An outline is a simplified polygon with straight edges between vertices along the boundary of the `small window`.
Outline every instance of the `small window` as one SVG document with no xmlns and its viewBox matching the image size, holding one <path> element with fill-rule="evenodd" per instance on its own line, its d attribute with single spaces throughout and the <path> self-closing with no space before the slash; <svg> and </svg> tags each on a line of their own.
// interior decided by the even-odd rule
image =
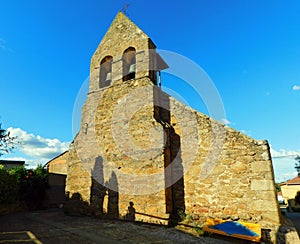
<svg viewBox="0 0 300 244">
<path fill-rule="evenodd" d="M 125 81 L 136 78 L 135 77 L 136 71 L 136 52 L 135 48 L 131 47 L 130 47 L 124 51 L 122 59 L 123 63 L 123 81 Z"/>
<path fill-rule="evenodd" d="M 103 58 L 100 64 L 100 76 L 99 87 L 102 88 L 109 86 L 110 86 L 112 77 L 112 63 L 113 57 L 111 56 L 107 56 Z"/>
</svg>

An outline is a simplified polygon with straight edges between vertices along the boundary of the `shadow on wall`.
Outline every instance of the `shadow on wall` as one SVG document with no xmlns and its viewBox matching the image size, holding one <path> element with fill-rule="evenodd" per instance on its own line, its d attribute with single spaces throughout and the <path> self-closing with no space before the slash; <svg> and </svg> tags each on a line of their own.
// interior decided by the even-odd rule
<svg viewBox="0 0 300 244">
<path fill-rule="evenodd" d="M 93 167 L 91 179 L 92 183 L 91 188 L 90 201 L 84 201 L 79 193 L 75 193 L 70 197 L 68 192 L 66 195 L 67 200 L 65 206 L 65 213 L 73 215 L 79 215 L 83 214 L 100 216 L 112 218 L 119 218 L 119 204 L 118 183 L 116 174 L 113 171 L 108 181 L 104 183 L 103 168 L 103 160 L 101 156 L 100 156 L 95 159 L 94 169 Z"/>
<path fill-rule="evenodd" d="M 131 221 L 135 221 L 135 215 L 136 211 L 134 207 L 133 208 L 134 204 L 134 203 L 130 201 L 129 204 L 128 208 L 127 213 L 125 216 L 125 220 Z"/>
<path fill-rule="evenodd" d="M 94 210 L 94 211 L 98 212 L 102 215 L 104 213 L 104 209 L 103 204 L 104 206 L 104 200 L 106 196 L 107 190 L 104 184 L 103 167 L 103 160 L 100 156 L 95 159 L 95 163 L 93 169 L 91 173 L 91 178 L 92 182 L 91 189 L 90 200 L 91 206 Z"/>
<path fill-rule="evenodd" d="M 165 212 L 171 216 L 168 220 L 172 226 L 181 221 L 179 213 L 185 211 L 184 192 L 184 176 L 181 153 L 181 138 L 176 132 L 171 122 L 170 105 L 170 100 L 168 95 L 162 92 L 160 88 L 154 86 L 153 90 L 154 98 L 154 117 L 157 122 L 161 124 L 164 130 L 164 157 L 165 179 Z M 95 159 L 95 163 L 92 172 L 91 182 L 92 181 L 89 203 L 82 200 L 82 197 L 77 193 L 72 196 L 67 196 L 68 200 L 66 204 L 67 213 L 75 212 L 75 214 L 89 214 L 99 216 L 106 216 L 112 218 L 123 218 L 134 222 L 136 213 L 134 206 L 134 202 L 129 202 L 127 213 L 124 217 L 119 216 L 119 197 L 118 188 L 119 190 L 117 175 L 112 171 L 108 181 L 104 183 L 103 166 L 103 158 L 100 156 Z M 138 213 L 138 214 L 159 219 L 167 220 L 157 216 L 153 216 L 146 213 Z M 82 206 L 78 203 L 82 201 Z M 77 207 L 72 207 L 73 204 Z"/>
<path fill-rule="evenodd" d="M 105 185 L 107 186 L 107 190 L 106 192 L 108 200 L 107 203 L 107 215 L 112 218 L 119 218 L 119 202 L 118 183 L 117 178 L 115 173 L 113 172 L 112 172 L 108 182 Z M 110 189 L 116 189 L 116 191 L 112 190 Z"/>
<path fill-rule="evenodd" d="M 176 133 L 174 128 L 171 123 L 170 104 L 170 97 L 166 94 L 162 92 L 160 88 L 154 86 L 154 92 L 153 90 L 155 104 L 154 111 L 154 118 L 163 126 L 165 139 L 164 137 L 165 144 L 164 153 L 165 181 L 165 185 L 166 213 L 169 213 L 170 215 L 171 224 L 177 224 L 180 219 L 179 213 L 185 211 L 184 192 L 184 180 L 183 175 L 184 175 L 182 162 L 181 151 L 181 143 L 180 136 Z"/>
</svg>

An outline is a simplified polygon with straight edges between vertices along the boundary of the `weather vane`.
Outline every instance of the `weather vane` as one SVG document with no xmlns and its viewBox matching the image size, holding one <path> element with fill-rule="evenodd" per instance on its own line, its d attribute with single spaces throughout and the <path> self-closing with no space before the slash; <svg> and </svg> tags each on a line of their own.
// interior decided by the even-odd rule
<svg viewBox="0 0 300 244">
<path fill-rule="evenodd" d="M 128 14 L 126 12 L 129 6 L 129 3 L 126 3 L 121 10 L 126 16 Z"/>
</svg>

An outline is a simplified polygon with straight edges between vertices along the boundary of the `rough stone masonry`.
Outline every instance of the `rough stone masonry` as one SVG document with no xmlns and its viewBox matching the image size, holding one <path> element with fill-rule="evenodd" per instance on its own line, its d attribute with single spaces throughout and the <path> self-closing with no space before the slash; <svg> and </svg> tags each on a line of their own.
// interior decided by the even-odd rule
<svg viewBox="0 0 300 244">
<path fill-rule="evenodd" d="M 121 12 L 115 18 L 91 59 L 90 72 L 90 85 L 88 95 L 82 110 L 81 129 L 70 146 L 66 184 L 66 192 L 71 200 L 80 201 L 73 210 L 105 216 L 163 224 L 176 223 L 182 214 L 190 216 L 195 223 L 202 221 L 205 217 L 238 219 L 248 222 L 260 223 L 265 228 L 276 229 L 280 224 L 280 214 L 274 182 L 274 176 L 268 142 L 253 139 L 185 105 L 162 91 L 158 85 L 157 72 L 167 67 L 161 57 L 156 53 L 154 44 L 149 37 Z"/>
</svg>

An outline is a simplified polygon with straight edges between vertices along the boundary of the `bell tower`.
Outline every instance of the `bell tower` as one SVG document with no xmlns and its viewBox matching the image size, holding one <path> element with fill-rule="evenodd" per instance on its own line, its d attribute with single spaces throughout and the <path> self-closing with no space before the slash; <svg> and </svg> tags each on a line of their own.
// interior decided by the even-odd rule
<svg viewBox="0 0 300 244">
<path fill-rule="evenodd" d="M 103 38 L 91 59 L 90 74 L 91 79 L 90 84 L 90 92 L 96 92 L 121 83 L 134 79 L 138 79 L 144 77 L 148 77 L 152 81 L 153 85 L 157 85 L 157 72 L 168 67 L 161 57 L 156 52 L 156 46 L 147 35 L 121 12 L 119 12 L 113 21 L 107 32 Z"/>
<path fill-rule="evenodd" d="M 113 21 L 92 57 L 90 67 L 90 83 L 88 95 L 82 110 L 81 127 L 70 148 L 70 158 L 68 162 L 69 170 L 67 179 L 66 190 L 71 195 L 78 192 L 84 201 L 95 211 L 105 215 L 126 217 L 129 202 L 133 202 L 137 212 L 148 213 L 137 217 L 149 222 L 161 221 L 167 224 L 171 213 L 166 206 L 170 202 L 165 190 L 166 161 L 165 152 L 166 134 L 159 118 L 160 112 L 158 101 L 163 100 L 159 98 L 160 90 L 157 83 L 157 72 L 168 67 L 156 51 L 156 47 L 148 36 L 120 11 Z M 142 196 L 147 196 L 148 201 Z"/>
</svg>

